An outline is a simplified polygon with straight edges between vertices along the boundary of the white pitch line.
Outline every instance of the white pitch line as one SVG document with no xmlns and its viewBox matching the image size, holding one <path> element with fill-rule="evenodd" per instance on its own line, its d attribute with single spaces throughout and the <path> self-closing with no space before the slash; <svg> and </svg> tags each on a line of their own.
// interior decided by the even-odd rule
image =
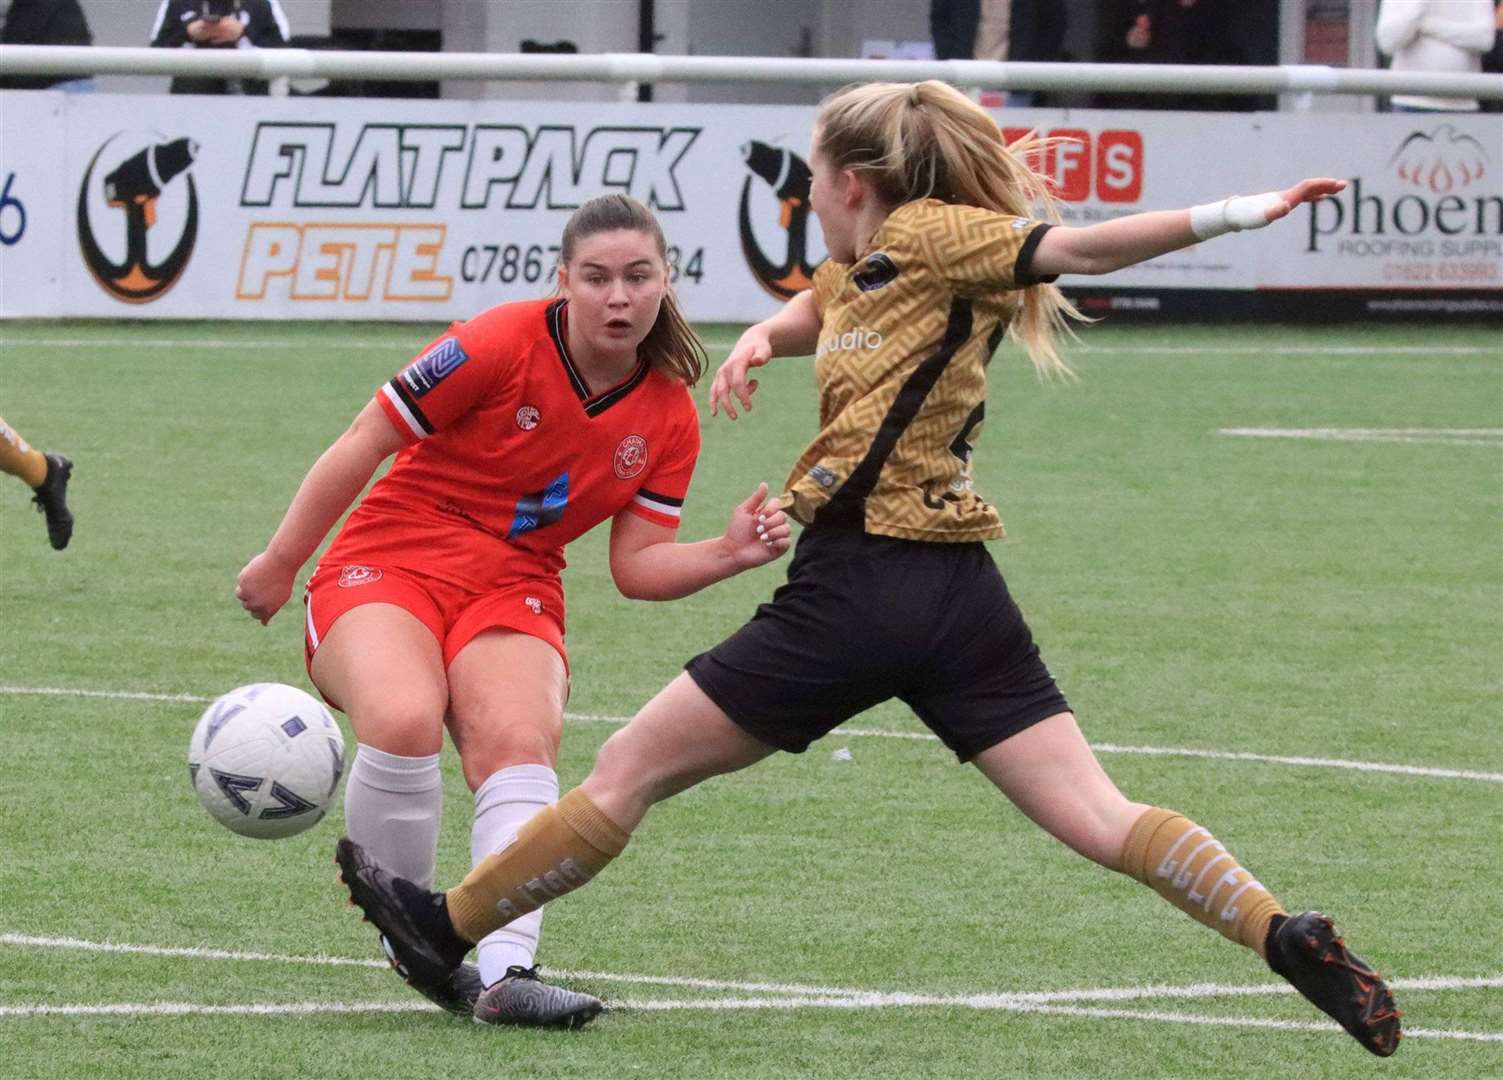
<svg viewBox="0 0 1503 1080">
<path fill-rule="evenodd" d="M 110 691 L 73 688 L 0 686 L 0 694 L 13 695 L 60 696 L 115 700 L 154 701 L 192 703 L 206 703 L 214 699 L 201 695 L 122 691 Z"/>
<path fill-rule="evenodd" d="M 1503 783 L 1503 773 L 1337 759 L 1263 754 L 1178 747 L 1128 746 L 1108 743 L 1091 743 L 1096 753 L 1184 757 L 1305 767 L 1331 768 L 1373 773 Z M 214 699 L 201 695 L 97 690 L 51 687 L 27 687 L 0 685 L 0 695 L 56 696 L 119 700 L 206 703 Z M 854 727 L 839 727 L 832 735 L 938 742 L 933 733 L 896 731 Z M 619 726 L 628 722 L 630 717 L 599 714 L 565 713 L 565 720 L 577 723 L 606 723 Z"/>
<path fill-rule="evenodd" d="M 1083 1006 L 1035 1004 L 1020 1000 L 972 1005 L 976 1009 L 1115 1020 L 1126 1019 L 1208 1026 L 1243 1027 L 1310 1032 L 1342 1032 L 1342 1028 L 1331 1022 L 1281 1020 L 1272 1018 L 1219 1016 L 1156 1010 L 1113 1009 Z M 928 1006 L 953 1007 L 955 1003 L 944 999 L 898 1003 L 892 1002 L 871 1002 L 854 998 L 831 997 L 790 998 L 709 999 L 683 1002 L 675 999 L 623 1001 L 611 1005 L 612 1010 L 651 1011 L 701 1010 L 787 1010 L 807 1008 L 847 1009 L 851 1010 L 900 1006 Z M 1473 1032 L 1454 1029 L 1403 1028 L 1403 1038 L 1430 1038 L 1503 1043 L 1503 1032 Z"/>
<path fill-rule="evenodd" d="M 788 983 L 717 979 L 553 968 L 553 974 L 568 979 L 786 995 L 812 999 L 857 999 L 873 1005 L 951 1005 L 976 1008 L 997 1008 L 1012 1004 L 1050 1004 L 1080 1002 L 1114 1002 L 1160 999 L 1200 999 L 1293 994 L 1293 988 L 1283 981 L 1248 984 L 1197 983 L 1182 985 L 1153 984 L 1140 986 L 939 995 Z M 387 962 L 379 959 L 269 953 L 198 947 L 182 947 L 91 941 L 77 938 L 7 932 L 0 933 L 0 945 L 192 959 L 281 963 L 304 966 L 348 966 L 387 969 Z M 1393 989 L 1403 991 L 1450 991 L 1474 989 L 1503 989 L 1503 974 L 1491 976 L 1432 976 L 1387 980 Z"/>
<path fill-rule="evenodd" d="M 196 947 L 181 947 L 90 941 L 76 938 L 4 932 L 0 934 L 0 944 L 20 947 L 51 948 L 90 952 L 230 961 L 285 963 L 295 965 L 365 967 L 384 970 L 390 966 L 383 959 L 283 954 Z M 730 990 L 749 993 L 782 993 L 802 995 L 834 995 L 860 993 L 837 988 L 792 984 L 701 979 L 682 976 L 667 976 L 553 969 L 553 974 L 566 978 L 666 986 L 679 986 L 707 990 Z"/>
<path fill-rule="evenodd" d="M 1503 447 L 1503 428 L 1435 428 L 1429 429 L 1407 428 L 1382 429 L 1360 428 L 1278 428 L 1240 427 L 1218 429 L 1217 433 L 1224 436 L 1275 439 L 1346 442 L 1416 444 L 1493 447 Z"/>
<path fill-rule="evenodd" d="M 764 983 L 559 970 L 560 977 L 778 994 L 774 997 L 739 998 L 616 1000 L 608 1006 L 614 1011 L 678 1011 L 911 1008 L 964 1008 L 1105 1019 L 1130 1019 L 1200 1025 L 1311 1031 L 1340 1031 L 1334 1024 L 1244 1017 L 1218 1017 L 1162 1011 L 1109 1009 L 1065 1002 L 1141 1000 L 1147 998 L 1207 999 L 1215 997 L 1294 993 L 1286 984 L 1157 986 L 959 995 L 930 995 Z M 207 1005 L 177 1002 L 0 1006 L 0 1018 L 60 1016 L 310 1015 L 337 1013 L 393 1013 L 433 1011 L 432 1004 L 412 1001 L 349 1003 L 318 1001 L 280 1004 Z M 79 939 L 0 933 L 0 944 L 195 958 L 285 962 L 323 966 L 385 967 L 384 961 L 324 956 L 299 956 L 211 949 L 91 942 Z M 1394 990 L 1444 990 L 1503 987 L 1503 977 L 1437 977 L 1390 980 Z M 1405 1037 L 1503 1042 L 1503 1033 L 1434 1029 L 1408 1029 Z"/>
<path fill-rule="evenodd" d="M 400 341 L 352 340 L 347 339 L 336 342 L 322 342 L 315 334 L 305 338 L 268 339 L 142 338 L 128 337 L 104 338 L 0 338 L 0 348 L 28 348 L 49 347 L 72 348 L 139 348 L 229 350 L 243 349 L 250 350 L 325 350 L 329 352 L 364 351 L 414 352 L 427 344 L 427 340 Z"/>
<path fill-rule="evenodd" d="M 1098 351 L 1103 354 L 1122 353 L 1140 355 L 1294 356 L 1307 355 L 1336 356 L 1385 355 L 1487 355 L 1503 358 L 1503 350 L 1496 347 L 1459 345 L 1437 346 L 1424 344 L 1372 346 L 1291 345 L 1271 347 L 1247 346 L 1156 346 L 1150 345 L 1128 346 L 1093 346 L 1088 343 L 1082 351 L 1087 352 Z"/>
<path fill-rule="evenodd" d="M 348 1003 L 313 1001 L 279 1004 L 209 1005 L 182 1002 L 128 1003 L 100 1005 L 38 1005 L 0 1006 L 0 1017 L 71 1016 L 151 1016 L 220 1015 L 248 1015 L 267 1016 L 366 1013 L 393 1013 L 437 1011 L 439 1006 L 419 1001 Z"/>
<path fill-rule="evenodd" d="M 1092 749 L 1101 753 L 1177 756 L 1307 767 L 1337 768 L 1357 771 L 1503 783 L 1503 773 L 1333 759 L 1182 748 L 1139 747 L 1092 743 Z"/>
<path fill-rule="evenodd" d="M 416 1001 L 348 1002 L 311 1001 L 277 1004 L 208 1005 L 184 1002 L 125 1003 L 98 1005 L 36 1005 L 0 1006 L 0 1018 L 67 1016 L 130 1017 L 147 1016 L 173 1017 L 203 1015 L 280 1016 L 428 1012 L 439 1011 L 436 1005 Z M 1206 1026 L 1314 1032 L 1341 1032 L 1341 1027 L 1329 1022 L 1281 1020 L 1257 1017 L 1212 1016 L 1156 1010 L 1133 1010 L 1010 1002 L 978 1007 L 1010 1012 L 1115 1020 L 1124 1019 Z M 608 1004 L 610 1012 L 718 1011 L 784 1010 L 820 1008 L 853 1010 L 894 1007 L 894 1003 L 876 1003 L 844 997 L 770 998 L 675 1000 L 624 1000 Z M 1474 1032 L 1451 1029 L 1407 1028 L 1403 1033 L 1405 1039 L 1444 1039 L 1503 1043 L 1503 1032 Z M 904 1003 L 904 1007 L 931 1005 L 950 1008 L 950 1002 L 940 1001 Z"/>
<path fill-rule="evenodd" d="M 53 948 L 92 952 L 232 961 L 271 962 L 319 966 L 353 966 L 385 969 L 389 967 L 385 960 L 370 958 L 349 958 L 317 954 L 304 956 L 196 947 L 179 947 L 92 941 L 76 938 L 6 932 L 0 934 L 0 944 L 20 947 Z"/>
<path fill-rule="evenodd" d="M 427 343 L 427 339 L 405 341 L 346 340 L 324 345 L 314 333 L 305 337 L 228 339 L 217 338 L 55 337 L 0 337 L 0 348 L 16 347 L 87 348 L 118 348 L 122 347 L 224 349 L 291 349 L 336 352 L 351 350 L 415 351 Z M 1125 355 L 1206 356 L 1377 356 L 1398 355 L 1461 356 L 1484 355 L 1503 356 L 1503 349 L 1485 346 L 1415 344 L 1405 345 L 1294 345 L 1270 347 L 1209 345 L 1094 345 L 1088 343 L 1078 351 L 1096 356 Z M 708 347 L 729 348 L 734 342 L 704 339 Z"/>
</svg>

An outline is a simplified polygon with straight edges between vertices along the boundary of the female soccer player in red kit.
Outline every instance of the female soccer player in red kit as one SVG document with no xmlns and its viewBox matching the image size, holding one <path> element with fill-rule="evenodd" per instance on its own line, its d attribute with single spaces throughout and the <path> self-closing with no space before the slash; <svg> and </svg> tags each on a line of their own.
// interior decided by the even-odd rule
<svg viewBox="0 0 1503 1080">
<path fill-rule="evenodd" d="M 336 853 L 352 897 L 387 934 L 396 953 L 431 980 L 447 974 L 481 936 L 590 881 L 620 854 L 651 807 L 713 776 L 748 767 L 777 751 L 800 752 L 854 714 L 894 697 L 908 705 L 961 760 L 971 762 L 1030 819 L 1075 851 L 1154 890 L 1168 904 L 1253 953 L 1375 1055 L 1389 1056 L 1400 1043 L 1400 1017 L 1390 989 L 1319 911 L 1293 914 L 1205 828 L 1176 811 L 1128 799 L 1098 762 L 984 542 L 1004 535 L 998 512 L 974 487 L 970 460 L 987 408 L 987 365 L 1004 335 L 1016 337 L 1040 372 L 1064 369 L 1054 341 L 1075 309 L 1052 283 L 1059 274 L 1103 274 L 1228 233 L 1269 226 L 1298 207 L 1344 190 L 1344 181 L 1310 177 L 1286 189 L 1072 227 L 1039 220 L 1034 208 L 1051 205 L 1047 178 L 1030 168 L 1029 142 L 1008 145 L 995 119 L 951 86 L 927 83 L 848 86 L 821 105 L 811 139 L 809 200 L 830 253 L 807 290 L 743 334 L 711 386 L 711 410 L 749 408 L 756 383 L 748 373 L 776 357 L 814 355 L 820 428 L 786 482 L 788 512 L 804 525 L 785 585 L 733 636 L 688 661 L 685 671 L 607 740 L 582 784 L 518 829 L 516 842 L 486 859 L 445 896 L 412 886 L 346 839 Z"/>
<path fill-rule="evenodd" d="M 397 460 L 351 515 L 307 582 L 306 651 L 309 674 L 325 698 L 348 714 L 359 743 L 344 799 L 348 833 L 405 877 L 433 882 L 441 802 L 439 753 L 447 724 L 476 800 L 471 854 L 478 863 L 559 793 L 554 767 L 569 686 L 560 573 L 566 543 L 610 518 L 610 572 L 624 596 L 671 600 L 781 555 L 790 545 L 787 520 L 764 486 L 733 510 L 724 536 L 690 545 L 674 541 L 699 446 L 697 414 L 688 389 L 703 371 L 704 353 L 669 292 L 664 235 L 648 208 L 626 196 L 608 194 L 580 206 L 563 230 L 557 298 L 500 305 L 450 329 L 386 385 L 309 471 L 268 546 L 240 572 L 236 597 L 264 624 L 289 598 L 296 574 L 388 455 Z M 479 967 L 461 966 L 446 982 L 420 985 L 394 960 L 416 989 L 451 1011 L 491 1022 L 578 1025 L 600 1011 L 598 999 L 539 982 L 533 963 L 541 922 L 515 921 L 479 943 Z"/>
</svg>

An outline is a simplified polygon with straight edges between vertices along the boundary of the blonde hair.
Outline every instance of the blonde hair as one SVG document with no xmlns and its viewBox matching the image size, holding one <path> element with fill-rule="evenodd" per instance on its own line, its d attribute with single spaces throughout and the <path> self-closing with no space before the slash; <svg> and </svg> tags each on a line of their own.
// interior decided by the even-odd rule
<svg viewBox="0 0 1503 1080">
<path fill-rule="evenodd" d="M 630 230 L 652 238 L 666 271 L 667 253 L 665 237 L 653 213 L 642 202 L 623 194 L 607 194 L 590 199 L 577 208 L 566 223 L 562 234 L 559 259 L 564 266 L 572 260 L 578 242 L 601 232 Z M 708 361 L 704 347 L 678 306 L 673 289 L 665 289 L 657 318 L 638 348 L 638 357 L 692 387 L 703 374 Z"/>
<path fill-rule="evenodd" d="M 1009 145 L 992 116 L 950 85 L 932 80 L 918 83 L 869 83 L 845 87 L 823 101 L 815 123 L 818 148 L 835 167 L 856 170 L 884 204 L 893 207 L 927 197 L 1026 218 L 1041 212 L 1052 221 L 1058 221 L 1057 207 L 1044 178 L 1025 162 L 1058 140 L 1044 140 L 1031 133 Z M 1007 326 L 1007 336 L 1020 343 L 1040 374 L 1072 374 L 1057 350 L 1058 336 L 1073 333 L 1068 320 L 1088 321 L 1052 283 L 1024 287 L 1020 309 Z"/>
</svg>

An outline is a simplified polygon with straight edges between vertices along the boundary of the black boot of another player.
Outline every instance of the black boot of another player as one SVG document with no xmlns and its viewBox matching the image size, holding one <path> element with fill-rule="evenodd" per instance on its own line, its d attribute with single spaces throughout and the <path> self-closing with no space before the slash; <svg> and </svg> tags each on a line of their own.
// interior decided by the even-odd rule
<svg viewBox="0 0 1503 1080">
<path fill-rule="evenodd" d="M 365 916 L 383 935 L 390 961 L 414 989 L 437 1001 L 435 995 L 448 993 L 453 977 L 472 945 L 456 934 L 447 914 L 445 895 L 419 886 L 380 867 L 356 842 L 344 837 L 337 843 L 336 860 L 352 902 L 363 910 Z"/>
<path fill-rule="evenodd" d="M 1285 919 L 1268 935 L 1268 965 L 1375 1055 L 1386 1057 L 1394 1053 L 1401 1038 L 1400 1015 L 1388 986 L 1368 963 L 1348 950 L 1328 916 L 1312 911 Z"/>
<path fill-rule="evenodd" d="M 73 528 L 74 518 L 66 503 L 66 491 L 73 465 L 69 458 L 59 453 L 46 452 L 47 471 L 43 482 L 34 489 L 33 502 L 45 517 L 50 545 L 56 550 L 63 550 L 69 543 Z"/>
<path fill-rule="evenodd" d="M 473 964 L 463 963 L 454 969 L 444 983 L 436 985 L 419 984 L 411 980 L 403 964 L 398 960 L 395 952 L 388 939 L 383 934 L 380 939 L 383 951 L 393 969 L 406 980 L 412 988 L 452 1015 L 463 1017 L 471 1017 L 483 987 L 478 968 Z"/>
</svg>

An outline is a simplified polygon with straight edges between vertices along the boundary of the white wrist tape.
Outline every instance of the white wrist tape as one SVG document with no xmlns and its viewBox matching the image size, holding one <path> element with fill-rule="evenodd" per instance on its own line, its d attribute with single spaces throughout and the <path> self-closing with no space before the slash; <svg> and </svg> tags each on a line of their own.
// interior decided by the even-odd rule
<svg viewBox="0 0 1503 1080">
<path fill-rule="evenodd" d="M 1258 195 L 1230 197 L 1219 202 L 1194 206 L 1189 210 L 1192 233 L 1200 240 L 1207 240 L 1228 232 L 1259 228 L 1269 224 L 1267 212 L 1282 202 L 1282 193 L 1269 192 Z"/>
</svg>

